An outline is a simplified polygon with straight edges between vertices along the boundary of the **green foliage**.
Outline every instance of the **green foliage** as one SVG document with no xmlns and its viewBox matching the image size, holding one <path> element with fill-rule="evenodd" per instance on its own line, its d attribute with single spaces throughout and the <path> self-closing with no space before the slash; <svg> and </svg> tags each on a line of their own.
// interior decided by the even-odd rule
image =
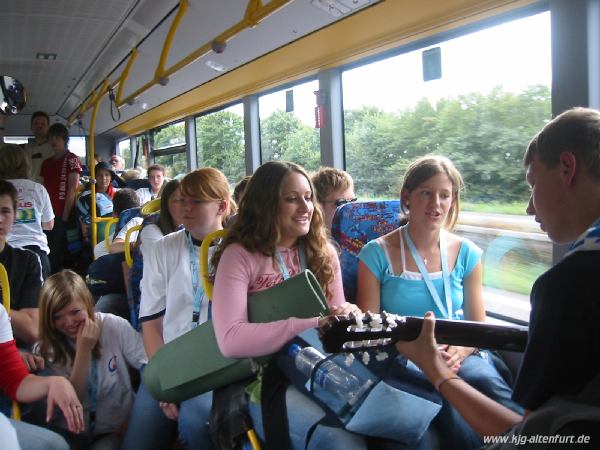
<svg viewBox="0 0 600 450">
<path fill-rule="evenodd" d="M 206 166 L 217 168 L 222 171 L 231 183 L 235 183 L 245 175 L 245 161 L 244 138 L 243 119 L 236 114 L 229 111 L 219 111 L 196 119 L 197 151 L 198 167 Z"/>
<path fill-rule="evenodd" d="M 523 215 L 527 207 L 528 202 L 523 201 L 521 202 L 501 203 L 497 202 L 483 203 L 479 203 L 461 202 L 461 210 L 464 211 L 480 212 L 502 214 Z"/>
<path fill-rule="evenodd" d="M 186 141 L 185 136 L 185 127 L 184 122 L 179 122 L 162 128 L 153 134 L 153 145 L 154 149 L 163 149 L 180 145 L 185 145 Z"/>
<path fill-rule="evenodd" d="M 356 189 L 361 196 L 398 198 L 399 185 L 407 165 L 417 157 L 430 153 L 445 155 L 451 159 L 462 173 L 466 186 L 463 198 L 474 203 L 507 203 L 528 201 L 529 191 L 524 179 L 525 173 L 521 161 L 524 150 L 532 137 L 550 118 L 550 92 L 547 86 L 532 86 L 520 94 L 506 93 L 498 86 L 487 95 L 475 93 L 440 100 L 434 107 L 424 98 L 414 108 L 394 113 L 385 112 L 373 107 L 369 107 L 345 112 L 345 135 L 347 168 L 355 180 Z"/>
<path fill-rule="evenodd" d="M 319 130 L 305 125 L 293 114 L 277 110 L 261 122 L 261 141 L 262 161 L 281 160 L 296 162 L 309 171 L 317 170 L 320 165 L 320 139 Z"/>
</svg>

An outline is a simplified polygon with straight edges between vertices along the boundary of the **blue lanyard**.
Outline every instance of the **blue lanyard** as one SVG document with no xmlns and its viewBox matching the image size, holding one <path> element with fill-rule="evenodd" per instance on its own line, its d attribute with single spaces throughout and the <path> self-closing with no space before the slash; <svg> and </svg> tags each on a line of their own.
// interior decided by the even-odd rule
<svg viewBox="0 0 600 450">
<path fill-rule="evenodd" d="M 187 232 L 189 248 L 190 269 L 192 281 L 193 301 L 192 329 L 199 325 L 201 304 L 204 296 L 204 290 L 200 274 L 199 257 L 199 251 L 197 255 L 192 239 L 191 234 Z M 210 305 L 209 304 L 208 317 L 210 320 L 211 314 Z"/>
<path fill-rule="evenodd" d="M 447 256 L 446 233 L 444 229 L 440 230 L 440 237 L 439 242 L 443 281 L 446 309 L 441 301 L 439 296 L 433 285 L 431 278 L 427 269 L 424 264 L 423 260 L 410 236 L 408 232 L 408 226 L 404 226 L 401 230 L 404 238 L 406 241 L 414 260 L 435 303 L 446 319 L 452 318 L 452 303 L 450 293 L 449 271 L 448 267 Z"/>
<path fill-rule="evenodd" d="M 277 261 L 280 271 L 284 280 L 290 279 L 290 274 L 286 264 L 279 250 L 275 250 L 275 257 Z M 297 248 L 299 256 L 300 268 L 301 272 L 307 268 L 306 263 L 306 258 L 304 246 L 300 244 Z"/>
<path fill-rule="evenodd" d="M 89 377 L 87 385 L 87 391 L 89 403 L 89 436 L 94 436 L 96 419 L 97 400 L 98 390 L 98 375 L 97 360 L 92 357 Z"/>
</svg>

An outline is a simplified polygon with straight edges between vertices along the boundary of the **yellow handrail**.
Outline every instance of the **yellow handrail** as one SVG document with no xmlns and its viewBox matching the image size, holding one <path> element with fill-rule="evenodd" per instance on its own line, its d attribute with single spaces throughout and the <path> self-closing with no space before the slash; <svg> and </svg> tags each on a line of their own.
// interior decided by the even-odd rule
<svg viewBox="0 0 600 450">
<path fill-rule="evenodd" d="M 180 0 L 179 7 L 176 15 L 167 34 L 155 72 L 154 79 L 160 82 L 160 79 L 164 77 L 165 71 L 165 67 L 172 44 L 177 30 L 183 18 L 189 7 L 187 0 Z"/>
<path fill-rule="evenodd" d="M 10 312 L 10 284 L 8 279 L 8 275 L 5 266 L 0 262 L 0 285 L 2 288 L 2 299 L 3 305 L 8 315 Z M 12 416 L 13 419 L 19 421 L 21 420 L 20 408 L 17 401 L 13 401 Z"/>
<path fill-rule="evenodd" d="M 131 68 L 139 53 L 137 48 L 134 48 L 131 53 L 130 57 L 124 70 L 122 74 L 119 79 L 117 93 L 115 101 L 116 105 L 122 104 L 121 99 L 126 81 L 129 75 Z"/>
<path fill-rule="evenodd" d="M 161 201 L 160 197 L 147 202 L 142 206 L 140 211 L 143 216 L 144 216 L 160 211 L 160 205 Z"/>
<path fill-rule="evenodd" d="M 260 0 L 249 0 L 243 18 L 238 22 L 210 41 L 201 46 L 169 68 L 163 68 L 171 45 L 167 42 L 170 36 L 166 37 L 161 56 L 165 61 L 159 62 L 154 77 L 123 100 L 119 95 L 115 101 L 117 108 L 133 101 L 142 94 L 159 83 L 159 78 L 167 78 L 175 73 L 213 50 L 212 43 L 216 41 L 224 43 L 246 29 L 254 27 L 263 20 L 281 8 L 292 2 L 292 0 L 272 0 L 265 4 Z M 93 90 L 76 110 L 76 112 L 70 114 L 67 120 L 69 127 L 74 119 L 85 112 L 96 103 L 100 95 L 104 95 L 108 90 L 97 93 Z M 114 89 L 118 84 L 122 94 L 122 87 L 125 83 L 129 75 L 130 63 L 133 64 L 131 56 L 128 64 L 119 78 L 106 87 Z M 178 20 L 175 16 L 174 23 L 169 31 L 174 36 L 178 24 L 174 24 Z M 180 10 L 185 2 L 187 7 L 187 0 L 180 0 Z M 138 51 L 136 46 L 131 52 Z"/>
<path fill-rule="evenodd" d="M 225 237 L 227 233 L 227 230 L 223 229 L 208 234 L 203 240 L 200 249 L 200 268 L 204 290 L 208 299 L 212 301 L 213 285 L 209 277 L 209 269 L 208 254 L 210 246 L 214 241 Z"/>
<path fill-rule="evenodd" d="M 96 95 L 93 98 L 93 108 L 90 122 L 89 137 L 90 161 L 94 161 L 95 151 L 95 125 L 97 113 L 100 105 L 101 100 L 107 91 L 108 93 L 109 83 L 106 79 Z M 91 194 L 90 203 L 91 223 L 92 229 L 92 248 L 97 244 L 97 224 L 102 221 L 106 221 L 108 219 L 98 218 L 96 214 L 96 209 L 95 168 L 95 164 L 90 164 L 90 190 Z"/>
<path fill-rule="evenodd" d="M 124 251 L 126 263 L 128 267 L 131 267 L 133 262 L 131 254 L 131 250 L 130 237 L 132 233 L 136 231 L 140 231 L 142 229 L 142 225 L 141 224 L 132 227 L 127 230 L 125 237 L 124 247 Z"/>
<path fill-rule="evenodd" d="M 113 217 L 108 221 L 105 227 L 104 232 L 104 237 L 105 247 L 108 253 L 110 250 L 111 240 L 109 239 L 110 235 L 111 226 L 118 223 L 119 219 L 120 218 Z"/>
</svg>

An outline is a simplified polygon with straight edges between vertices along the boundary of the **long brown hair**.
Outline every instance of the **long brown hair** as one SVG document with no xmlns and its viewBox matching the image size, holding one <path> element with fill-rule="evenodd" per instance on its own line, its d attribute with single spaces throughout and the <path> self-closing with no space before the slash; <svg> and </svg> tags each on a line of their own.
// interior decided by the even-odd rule
<svg viewBox="0 0 600 450">
<path fill-rule="evenodd" d="M 70 304 L 74 300 L 80 303 L 90 319 L 95 320 L 92 295 L 81 277 L 72 270 L 64 270 L 50 276 L 43 284 L 40 295 L 39 310 L 39 352 L 42 357 L 51 361 L 58 366 L 65 366 L 74 359 L 74 350 L 67 337 L 56 328 L 54 317 L 58 312 Z M 100 346 L 98 341 L 92 352 L 92 356 L 97 360 L 100 356 Z"/>
<path fill-rule="evenodd" d="M 166 235 L 176 231 L 180 224 L 175 224 L 172 216 L 169 210 L 169 202 L 171 195 L 179 195 L 178 191 L 180 186 L 179 180 L 173 179 L 163 185 L 160 202 L 160 213 L 156 223 L 163 235 Z"/>
<path fill-rule="evenodd" d="M 311 179 L 302 167 L 292 162 L 276 161 L 270 161 L 260 166 L 252 176 L 246 187 L 244 195 L 241 199 L 237 217 L 229 229 L 227 236 L 217 250 L 212 259 L 212 265 L 216 271 L 222 253 L 229 244 L 238 243 L 251 252 L 258 252 L 269 257 L 274 256 L 277 244 L 281 238 L 281 234 L 278 223 L 280 191 L 283 180 L 290 174 L 295 172 L 304 176 L 310 185 L 311 193 L 311 199 L 315 205 L 308 234 L 297 239 L 305 246 L 308 268 L 314 273 L 327 297 L 331 294 L 329 286 L 334 276 L 331 261 L 331 255 L 321 209 L 317 207 L 314 189 Z"/>
</svg>

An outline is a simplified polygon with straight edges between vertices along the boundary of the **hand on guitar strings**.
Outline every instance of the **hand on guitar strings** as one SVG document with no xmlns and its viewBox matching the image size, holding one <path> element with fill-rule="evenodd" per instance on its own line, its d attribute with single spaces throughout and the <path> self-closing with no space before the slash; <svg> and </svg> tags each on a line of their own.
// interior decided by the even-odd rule
<svg viewBox="0 0 600 450">
<path fill-rule="evenodd" d="M 447 364 L 447 360 L 443 355 L 434 337 L 435 319 L 433 312 L 427 312 L 424 317 L 422 328 L 418 338 L 413 341 L 397 341 L 396 346 L 397 350 L 419 366 L 426 376 L 431 380 L 437 379 L 444 374 L 455 374 L 456 372 Z"/>
</svg>

